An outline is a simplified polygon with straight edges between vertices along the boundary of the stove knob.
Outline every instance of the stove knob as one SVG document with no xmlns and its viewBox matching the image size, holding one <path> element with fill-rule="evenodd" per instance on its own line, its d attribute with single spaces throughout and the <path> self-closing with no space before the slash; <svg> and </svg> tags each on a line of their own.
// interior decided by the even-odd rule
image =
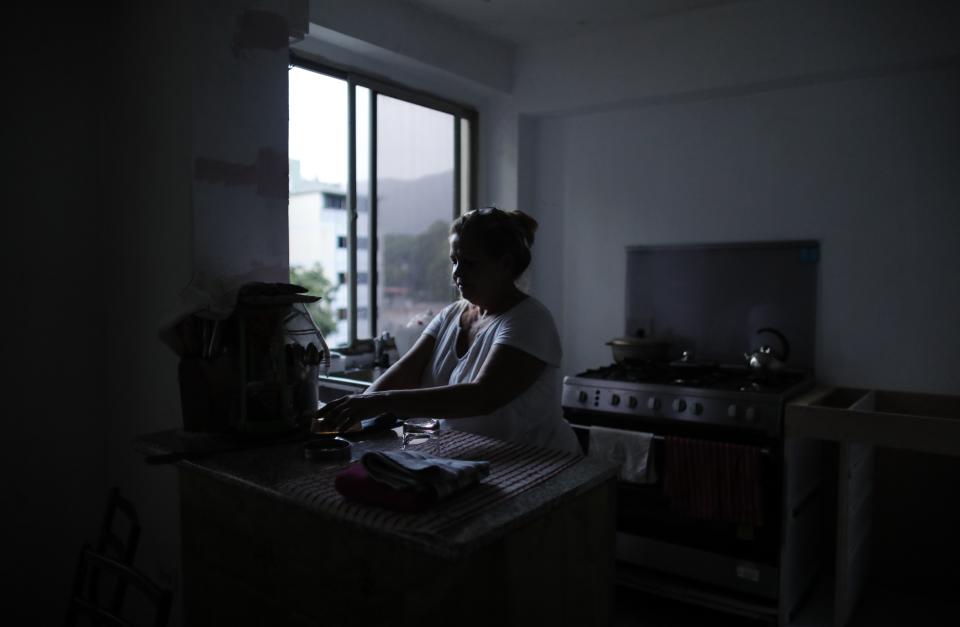
<svg viewBox="0 0 960 627">
<path fill-rule="evenodd" d="M 735 403 L 729 405 L 727 409 L 727 415 L 732 418 L 736 418 L 738 413 L 738 408 Z"/>
<path fill-rule="evenodd" d="M 673 403 L 673 409 L 677 412 L 682 412 L 686 410 L 687 405 L 684 399 L 676 399 Z"/>
<path fill-rule="evenodd" d="M 753 423 L 756 419 L 756 410 L 752 405 L 745 410 L 744 419 L 746 422 Z"/>
<path fill-rule="evenodd" d="M 661 401 L 657 398 L 652 397 L 648 399 L 647 404 L 648 408 L 655 411 L 659 411 L 661 405 Z"/>
<path fill-rule="evenodd" d="M 618 406 L 620 402 L 620 398 L 618 394 L 613 394 L 611 398 L 611 404 L 614 406 Z"/>
<path fill-rule="evenodd" d="M 580 391 L 578 395 L 578 401 L 581 403 L 586 403 L 588 399 L 588 394 L 584 391 Z"/>
<path fill-rule="evenodd" d="M 703 412 L 703 407 L 701 403 L 697 402 L 692 406 L 692 411 L 694 415 L 701 415 Z"/>
<path fill-rule="evenodd" d="M 638 403 L 638 401 L 636 397 L 630 396 L 628 402 L 629 408 L 633 409 L 637 407 Z"/>
</svg>

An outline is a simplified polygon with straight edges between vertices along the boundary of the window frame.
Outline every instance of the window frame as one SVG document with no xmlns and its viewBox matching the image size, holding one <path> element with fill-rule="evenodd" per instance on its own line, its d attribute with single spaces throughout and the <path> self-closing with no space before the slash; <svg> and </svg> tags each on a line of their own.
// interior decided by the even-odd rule
<svg viewBox="0 0 960 627">
<path fill-rule="evenodd" d="M 347 252 L 348 348 L 354 348 L 361 340 L 376 336 L 378 307 L 377 290 L 379 281 L 377 265 L 378 250 L 377 235 L 377 95 L 379 94 L 453 115 L 454 136 L 453 155 L 454 159 L 451 219 L 455 219 L 468 209 L 476 206 L 478 172 L 478 113 L 475 108 L 408 87 L 386 79 L 310 59 L 291 50 L 288 68 L 297 67 L 346 81 L 348 98 L 348 149 L 346 210 L 347 214 Z M 358 233 L 357 228 L 357 138 L 356 100 L 358 87 L 369 89 L 369 190 L 370 210 L 367 254 L 369 258 L 368 307 L 370 325 L 367 338 L 360 338 L 358 333 L 357 278 Z M 461 128 L 463 119 L 469 123 L 469 141 L 467 182 L 469 187 L 465 203 L 462 189 L 463 175 Z"/>
</svg>

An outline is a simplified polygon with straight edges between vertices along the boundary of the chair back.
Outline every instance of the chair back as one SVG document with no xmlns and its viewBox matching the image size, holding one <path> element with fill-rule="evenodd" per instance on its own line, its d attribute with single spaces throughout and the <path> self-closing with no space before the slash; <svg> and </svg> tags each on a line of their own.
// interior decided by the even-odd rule
<svg viewBox="0 0 960 627">
<path fill-rule="evenodd" d="M 105 582 L 115 581 L 122 582 L 124 589 L 130 591 L 137 596 L 137 605 L 127 604 L 137 608 L 146 607 L 145 613 L 153 614 L 152 627 L 164 627 L 168 624 L 172 599 L 171 591 L 158 586 L 143 573 L 130 566 L 96 552 L 88 546 L 84 546 L 81 552 L 65 623 L 69 627 L 83 624 L 125 627 L 134 625 L 130 616 L 122 615 L 123 607 L 114 608 L 112 601 L 105 604 L 96 596 L 90 596 L 89 578 L 93 576 Z M 85 617 L 86 623 L 78 622 Z"/>
<path fill-rule="evenodd" d="M 109 493 L 106 511 L 101 527 L 96 549 L 98 553 L 112 558 L 124 564 L 132 564 L 138 544 L 141 529 L 136 511 L 131 502 L 119 494 L 119 488 L 114 486 Z"/>
<path fill-rule="evenodd" d="M 138 545 L 141 529 L 136 511 L 132 503 L 120 494 L 119 488 L 115 486 L 110 491 L 105 512 L 95 550 L 100 555 L 111 559 L 127 566 L 132 566 Z M 101 596 L 101 580 L 97 566 L 93 565 L 86 584 L 88 588 L 85 597 L 102 603 Z M 126 583 L 123 579 L 117 579 L 114 584 L 112 598 L 109 602 L 113 613 L 120 614 L 124 601 Z"/>
</svg>

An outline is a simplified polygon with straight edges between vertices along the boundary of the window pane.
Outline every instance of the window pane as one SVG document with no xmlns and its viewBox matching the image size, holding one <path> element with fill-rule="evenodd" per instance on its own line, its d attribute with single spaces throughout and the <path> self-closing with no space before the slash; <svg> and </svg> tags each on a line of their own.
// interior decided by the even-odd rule
<svg viewBox="0 0 960 627">
<path fill-rule="evenodd" d="M 460 168 L 460 215 L 474 208 L 470 206 L 471 192 L 471 178 L 470 174 L 472 165 L 470 161 L 471 150 L 470 139 L 470 121 L 464 118 L 460 118 Z"/>
<path fill-rule="evenodd" d="M 322 296 L 323 300 L 310 306 L 311 312 L 332 347 L 347 342 L 347 288 L 339 278 L 347 269 L 347 225 L 344 207 L 347 187 L 347 85 L 345 81 L 300 68 L 289 69 L 289 125 L 290 193 L 288 206 L 290 281 L 307 287 L 311 294 Z"/>
<path fill-rule="evenodd" d="M 359 338 L 369 337 L 371 333 L 370 304 L 369 280 L 360 281 L 360 277 L 368 276 L 370 265 L 370 250 L 369 243 L 371 234 L 369 181 L 370 155 L 370 92 L 368 88 L 357 86 L 356 91 L 356 137 L 357 217 L 357 272 L 358 276 L 357 299 L 357 334 Z"/>
<path fill-rule="evenodd" d="M 399 351 L 404 353 L 419 336 L 423 328 L 417 321 L 428 320 L 451 300 L 453 294 L 449 265 L 448 232 L 455 205 L 453 180 L 454 152 L 454 119 L 452 115 L 378 94 L 377 108 L 378 242 L 378 330 L 389 332 L 396 337 Z"/>
</svg>

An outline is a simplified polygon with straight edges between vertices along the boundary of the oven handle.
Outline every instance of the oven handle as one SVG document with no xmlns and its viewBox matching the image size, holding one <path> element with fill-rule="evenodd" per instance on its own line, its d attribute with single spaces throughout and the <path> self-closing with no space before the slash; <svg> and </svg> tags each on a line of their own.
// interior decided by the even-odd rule
<svg viewBox="0 0 960 627">
<path fill-rule="evenodd" d="M 590 426 L 586 425 L 571 424 L 571 427 L 576 431 L 582 431 L 589 434 Z M 662 444 L 665 440 L 665 436 L 654 434 L 652 440 Z M 768 456 L 772 453 L 768 447 L 761 447 L 760 450 L 761 455 Z"/>
</svg>

